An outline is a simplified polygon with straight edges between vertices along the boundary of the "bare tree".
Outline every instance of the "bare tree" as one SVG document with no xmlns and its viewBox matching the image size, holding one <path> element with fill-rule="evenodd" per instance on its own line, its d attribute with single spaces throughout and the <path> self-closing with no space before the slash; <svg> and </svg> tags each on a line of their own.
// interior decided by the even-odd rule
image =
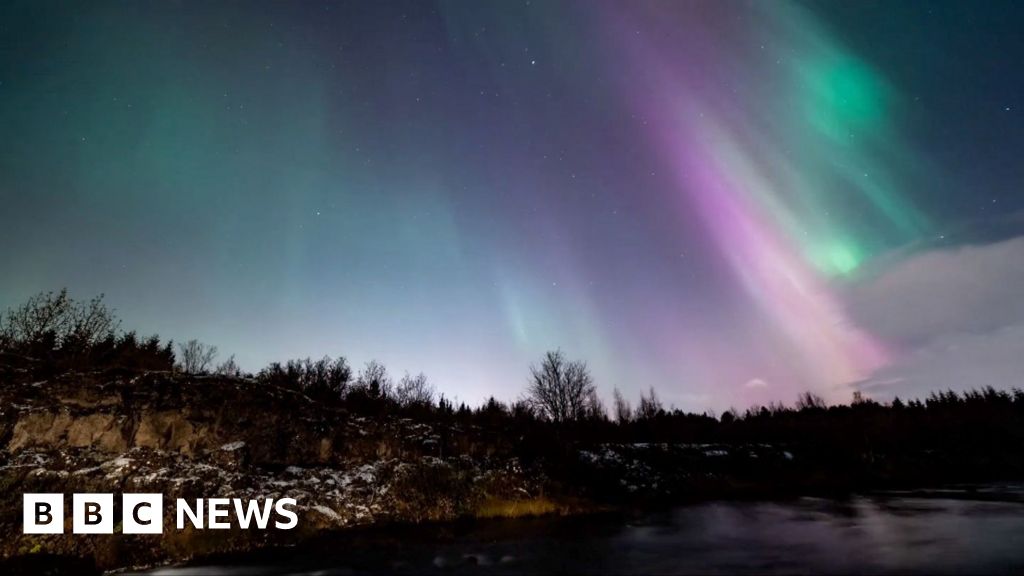
<svg viewBox="0 0 1024 576">
<path fill-rule="evenodd" d="M 63 338 L 62 346 L 70 346 L 87 347 L 103 339 L 114 335 L 118 327 L 119 323 L 112 313 L 103 303 L 103 296 L 102 294 L 86 302 L 75 302 L 71 308 L 70 313 L 68 333 Z"/>
<path fill-rule="evenodd" d="M 591 387 L 586 396 L 584 403 L 584 414 L 583 418 L 591 420 L 602 420 L 606 421 L 608 417 L 607 409 L 597 393 L 596 388 Z"/>
<path fill-rule="evenodd" d="M 326 356 L 314 362 L 311 358 L 289 360 L 284 366 L 279 362 L 274 362 L 261 370 L 256 376 L 257 381 L 262 383 L 300 391 L 314 398 L 329 401 L 340 400 L 345 394 L 352 380 L 352 372 L 345 358 L 340 356 L 336 359 Z"/>
<path fill-rule="evenodd" d="M 189 374 L 201 374 L 206 373 L 210 370 L 217 355 L 217 347 L 205 344 L 193 339 L 183 344 L 178 343 L 179 355 L 177 368 L 182 372 Z"/>
<path fill-rule="evenodd" d="M 296 379 L 297 387 L 311 397 L 327 400 L 340 400 L 352 378 L 352 371 L 344 357 L 340 356 L 334 361 L 329 355 L 315 361 L 308 359 L 288 362 L 288 370 Z"/>
<path fill-rule="evenodd" d="M 0 320 L 0 333 L 6 345 L 12 345 L 38 342 L 48 335 L 55 340 L 62 334 L 66 333 L 69 322 L 70 310 L 73 304 L 67 294 L 67 290 L 63 289 L 57 295 L 52 292 L 40 293 L 32 297 L 20 307 L 8 310 Z"/>
<path fill-rule="evenodd" d="M 394 396 L 399 405 L 406 406 L 420 405 L 429 406 L 433 404 L 435 394 L 434 389 L 428 382 L 425 374 L 421 373 L 415 376 L 410 376 L 407 372 L 400 381 L 395 389 Z"/>
<path fill-rule="evenodd" d="M 370 398 L 387 398 L 393 395 L 393 383 L 384 365 L 376 360 L 370 360 L 358 375 L 356 383 L 356 387 L 367 394 Z"/>
<path fill-rule="evenodd" d="M 630 422 L 633 417 L 632 408 L 627 400 L 626 401 L 619 390 L 616 387 L 613 392 L 614 412 L 617 423 L 624 424 Z"/>
<path fill-rule="evenodd" d="M 822 397 L 809 391 L 799 394 L 796 404 L 797 410 L 816 409 L 824 409 L 827 405 Z"/>
<path fill-rule="evenodd" d="M 340 356 L 336 359 L 325 356 L 319 360 L 313 362 L 308 358 L 302 362 L 302 367 L 298 370 L 300 387 L 310 396 L 324 399 L 337 400 L 343 396 L 351 380 L 352 372 L 345 358 Z M 289 362 L 289 367 L 293 363 Z"/>
<path fill-rule="evenodd" d="M 7 347 L 34 345 L 47 342 L 55 348 L 59 347 L 68 350 L 81 349 L 114 336 L 119 324 L 112 311 L 104 305 L 102 295 L 87 301 L 76 301 L 69 296 L 65 288 L 58 292 L 46 292 L 35 295 L 22 305 L 0 316 L 0 346 Z"/>
<path fill-rule="evenodd" d="M 549 351 L 545 355 L 539 367 L 531 366 L 531 377 L 527 392 L 527 399 L 540 416 L 555 422 L 576 421 L 603 413 L 591 376 L 584 362 L 580 361 L 567 362 L 561 351 Z"/>
<path fill-rule="evenodd" d="M 235 356 L 233 353 L 228 359 L 221 363 L 215 368 L 214 373 L 225 376 L 236 377 L 241 376 L 241 370 L 235 360 Z"/>
<path fill-rule="evenodd" d="M 650 387 L 648 396 L 641 395 L 640 402 L 637 408 L 635 417 L 638 420 L 654 418 L 663 412 L 663 405 L 657 397 L 653 387 Z"/>
</svg>

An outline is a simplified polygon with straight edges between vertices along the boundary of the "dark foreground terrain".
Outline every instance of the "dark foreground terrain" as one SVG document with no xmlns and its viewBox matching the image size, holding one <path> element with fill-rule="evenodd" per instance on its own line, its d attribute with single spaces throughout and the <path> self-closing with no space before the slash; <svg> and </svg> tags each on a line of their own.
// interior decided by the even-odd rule
<svg viewBox="0 0 1024 576">
<path fill-rule="evenodd" d="M 298 562 L 280 551 L 283 545 L 308 555 L 316 568 L 344 566 L 352 559 L 406 562 L 411 570 L 460 566 L 464 559 L 502 569 L 669 570 L 675 561 L 644 545 L 676 547 L 664 534 L 739 533 L 724 545 L 753 554 L 778 535 L 799 546 L 802 517 L 824 514 L 830 529 L 819 536 L 846 541 L 844 534 L 876 531 L 877 542 L 899 537 L 903 511 L 876 500 L 854 500 L 844 504 L 708 504 L 668 518 L 574 524 L 540 523 L 540 532 L 526 531 L 476 557 L 475 532 L 485 519 L 573 515 L 657 509 L 721 498 L 747 500 L 814 495 L 831 496 L 888 488 L 1021 477 L 1020 399 L 1009 395 L 934 398 L 929 404 L 889 407 L 871 403 L 850 407 L 762 411 L 717 419 L 662 410 L 648 418 L 617 424 L 604 419 L 558 425 L 494 406 L 474 410 L 401 409 L 391 404 L 322 402 L 299 391 L 245 377 L 189 376 L 171 372 L 115 369 L 45 375 L 10 361 L 0 373 L 0 487 L 3 572 L 34 571 L 50 566 L 76 573 L 173 563 L 220 556 L 231 566 L 246 558 L 266 566 Z M 165 532 L 160 536 L 22 535 L 21 494 L 28 492 L 157 492 L 165 494 Z M 173 530 L 173 504 L 175 497 L 297 498 L 300 524 L 296 530 Z M 415 542 L 423 533 L 464 531 L 446 543 L 428 542 L 404 556 L 382 556 L 379 537 L 419 525 Z M 600 534 L 583 540 L 566 565 L 552 564 L 567 549 L 548 542 L 544 531 L 556 526 L 596 526 Z M 1019 505 L 1007 504 L 992 516 L 1019 537 Z M 348 541 L 366 527 L 387 527 L 348 556 Z M 948 522 L 972 522 L 976 511 L 942 503 Z M 612 549 L 632 541 L 642 547 L 621 557 L 604 558 Z M 849 568 L 900 569 L 896 561 L 871 565 L 837 564 Z M 820 569 L 809 556 L 799 565 L 780 563 L 777 568 Z M 682 568 L 703 566 L 700 554 L 687 554 Z M 737 565 L 710 559 L 708 564 L 731 572 Z M 277 549 L 266 556 L 248 556 L 256 549 Z M 368 570 L 405 567 L 370 563 Z M 780 517 L 791 532 L 775 533 Z"/>
</svg>

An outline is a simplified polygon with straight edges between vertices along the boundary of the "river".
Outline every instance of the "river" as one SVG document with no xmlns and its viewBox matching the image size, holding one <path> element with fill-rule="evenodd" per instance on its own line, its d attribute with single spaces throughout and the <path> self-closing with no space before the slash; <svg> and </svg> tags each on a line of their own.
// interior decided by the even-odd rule
<svg viewBox="0 0 1024 576">
<path fill-rule="evenodd" d="M 421 527 L 333 536 L 307 546 L 225 558 L 189 566 L 162 568 L 147 573 L 167 576 L 257 574 L 333 575 L 370 572 L 488 574 L 567 572 L 576 573 L 712 573 L 1024 573 L 1024 507 L 1019 486 L 1000 489 L 887 494 L 836 499 L 805 498 L 778 502 L 713 502 L 676 507 L 664 512 L 630 516 L 608 516 L 522 520 Z"/>
</svg>

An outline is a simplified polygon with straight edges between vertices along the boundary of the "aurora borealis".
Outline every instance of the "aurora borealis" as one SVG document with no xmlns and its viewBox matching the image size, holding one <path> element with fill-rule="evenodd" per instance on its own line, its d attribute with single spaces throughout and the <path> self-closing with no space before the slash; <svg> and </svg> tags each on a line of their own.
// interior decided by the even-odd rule
<svg viewBox="0 0 1024 576">
<path fill-rule="evenodd" d="M 422 371 L 446 394 L 475 403 L 492 394 L 508 400 L 521 394 L 530 363 L 552 347 L 587 361 L 603 394 L 617 387 L 631 397 L 652 385 L 667 403 L 696 411 L 794 399 L 804 389 L 844 402 L 856 388 L 881 396 L 947 387 L 935 358 L 951 358 L 974 382 L 1001 382 L 1018 374 L 1024 311 L 1010 285 L 1024 277 L 1024 251 L 1015 249 L 1024 202 L 1024 129 L 1022 8 L 1011 2 L 806 3 L 774 1 L 674 2 L 57 3 L 9 3 L 0 8 L 0 247 L 0 305 L 5 307 L 39 291 L 66 286 L 77 295 L 104 293 L 128 326 L 178 340 L 196 337 L 234 355 L 247 370 L 290 357 L 345 355 L 355 366 L 376 357 L 397 374 Z"/>
</svg>

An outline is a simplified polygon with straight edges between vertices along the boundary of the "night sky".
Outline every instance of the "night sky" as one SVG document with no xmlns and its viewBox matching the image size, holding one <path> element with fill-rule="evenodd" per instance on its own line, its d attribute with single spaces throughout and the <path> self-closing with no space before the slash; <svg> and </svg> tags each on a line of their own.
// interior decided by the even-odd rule
<svg viewBox="0 0 1024 576">
<path fill-rule="evenodd" d="M 792 400 L 804 389 L 844 402 L 858 389 L 877 399 L 925 395 L 935 389 L 1024 385 L 1024 2 L 641 2 L 94 2 L 61 4 L 34 0 L 0 5 L 0 308 L 16 304 L 35 292 L 65 287 L 80 299 L 104 293 L 127 327 L 177 340 L 198 337 L 255 371 L 272 359 L 343 354 L 356 366 L 378 358 L 395 374 L 424 371 L 441 392 L 474 403 L 492 394 L 508 401 L 523 393 L 530 363 L 553 347 L 588 362 L 605 397 L 615 386 L 632 398 L 652 385 L 666 403 L 696 411 Z"/>
</svg>

